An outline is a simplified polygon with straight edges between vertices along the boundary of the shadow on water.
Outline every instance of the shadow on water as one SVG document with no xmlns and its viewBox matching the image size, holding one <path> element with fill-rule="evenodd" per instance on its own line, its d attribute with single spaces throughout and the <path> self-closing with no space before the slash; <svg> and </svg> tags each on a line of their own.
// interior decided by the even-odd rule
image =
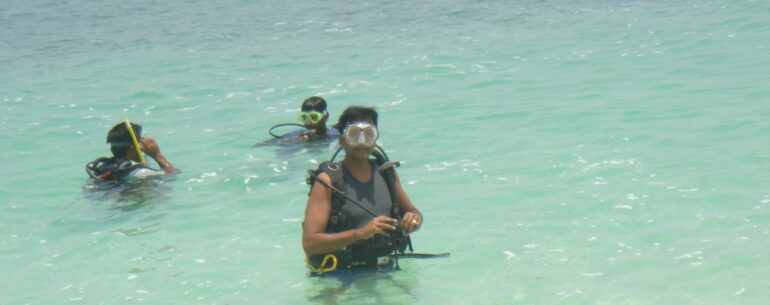
<svg viewBox="0 0 770 305">
<path fill-rule="evenodd" d="M 419 303 L 420 299 L 411 291 L 418 287 L 417 279 L 403 272 L 397 271 L 386 272 L 368 271 L 356 271 L 343 273 L 329 274 L 322 276 L 315 276 L 310 278 L 311 284 L 306 291 L 306 299 L 315 304 L 333 305 L 340 304 L 412 304 Z"/>
<path fill-rule="evenodd" d="M 109 203 L 109 210 L 132 211 L 143 207 L 170 201 L 171 197 L 169 195 L 172 189 L 171 185 L 168 182 L 172 179 L 165 178 L 155 178 L 145 179 L 133 182 L 116 183 L 109 181 L 89 181 L 83 188 L 83 194 L 86 199 L 98 203 Z"/>
</svg>

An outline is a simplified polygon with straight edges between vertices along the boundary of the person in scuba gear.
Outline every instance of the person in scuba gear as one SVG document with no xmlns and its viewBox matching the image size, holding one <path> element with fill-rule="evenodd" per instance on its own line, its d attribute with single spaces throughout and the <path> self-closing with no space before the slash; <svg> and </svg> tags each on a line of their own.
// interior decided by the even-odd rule
<svg viewBox="0 0 770 305">
<path fill-rule="evenodd" d="M 353 106 L 346 109 L 340 117 L 337 126 L 345 126 L 338 140 L 340 146 L 346 152 L 342 163 L 324 163 L 312 185 L 307 203 L 303 225 L 302 246 L 308 257 L 308 264 L 312 272 L 321 273 L 341 268 L 368 267 L 382 265 L 383 259 L 397 250 L 404 251 L 405 244 L 391 242 L 392 238 L 403 237 L 418 230 L 423 225 L 423 216 L 414 206 L 402 187 L 399 179 L 392 168 L 382 172 L 378 171 L 376 162 L 368 157 L 375 152 L 376 141 L 379 135 L 377 128 L 377 113 L 373 108 Z M 340 176 L 344 182 L 343 190 L 332 187 L 341 185 L 331 176 Z M 329 263 L 329 258 L 335 262 Z"/>
<path fill-rule="evenodd" d="M 301 106 L 301 111 L 297 117 L 307 130 L 300 133 L 296 136 L 304 140 L 323 139 L 335 138 L 339 136 L 339 132 L 336 126 L 327 127 L 326 123 L 329 117 L 326 101 L 321 97 L 315 96 L 311 96 L 304 101 Z"/>
<path fill-rule="evenodd" d="M 326 123 L 329 117 L 327 109 L 327 103 L 322 97 L 312 96 L 303 101 L 301 107 L 301 111 L 297 116 L 297 120 L 301 123 L 286 123 L 274 125 L 268 132 L 275 138 L 255 144 L 254 147 L 274 145 L 283 145 L 301 142 L 306 142 L 329 141 L 336 139 L 339 135 L 339 130 L 334 126 L 327 127 Z M 280 135 L 274 134 L 272 130 L 285 126 L 293 126 L 304 127 L 300 129 Z"/>
<path fill-rule="evenodd" d="M 174 167 L 161 152 L 157 143 L 153 138 L 141 137 L 142 127 L 138 124 L 132 123 L 127 120 L 117 124 L 108 131 L 107 141 L 113 156 L 99 158 L 86 165 L 86 170 L 90 177 L 95 180 L 121 182 L 129 180 L 177 173 L 181 170 Z M 155 160 L 162 170 L 157 170 L 147 167 L 142 153 L 146 154 Z"/>
</svg>

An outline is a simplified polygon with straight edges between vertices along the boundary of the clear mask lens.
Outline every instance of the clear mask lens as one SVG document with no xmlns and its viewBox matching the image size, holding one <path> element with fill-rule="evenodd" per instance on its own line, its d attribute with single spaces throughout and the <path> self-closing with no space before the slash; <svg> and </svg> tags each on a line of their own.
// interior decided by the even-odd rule
<svg viewBox="0 0 770 305">
<path fill-rule="evenodd" d="M 355 123 L 347 126 L 344 132 L 344 136 L 345 140 L 349 145 L 354 146 L 367 146 L 369 147 L 374 146 L 379 135 L 376 126 L 366 123 Z"/>
</svg>

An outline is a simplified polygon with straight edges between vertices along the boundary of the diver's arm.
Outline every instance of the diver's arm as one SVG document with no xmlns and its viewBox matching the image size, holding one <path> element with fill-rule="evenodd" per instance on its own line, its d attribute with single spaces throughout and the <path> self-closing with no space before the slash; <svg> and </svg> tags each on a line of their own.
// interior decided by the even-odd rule
<svg viewBox="0 0 770 305">
<path fill-rule="evenodd" d="M 153 138 L 148 137 L 144 137 L 140 139 L 142 144 L 144 152 L 155 160 L 158 164 L 165 172 L 167 174 L 172 174 L 180 172 L 180 170 L 174 167 L 165 157 L 160 151 L 160 149 L 157 143 Z"/>
<path fill-rule="evenodd" d="M 158 155 L 152 156 L 151 156 L 167 174 L 171 174 L 180 173 L 178 172 L 182 171 L 174 167 L 173 166 L 165 157 L 165 156 L 159 153 Z"/>
<path fill-rule="evenodd" d="M 303 223 L 303 235 L 302 242 L 304 251 L 309 255 L 329 253 L 344 247 L 362 239 L 367 239 L 376 234 L 388 235 L 385 230 L 392 230 L 396 229 L 391 224 L 397 220 L 384 216 L 380 216 L 373 219 L 363 227 L 349 230 L 337 233 L 325 233 L 331 211 L 331 190 L 316 180 L 311 190 L 305 213 L 305 219 Z M 330 185 L 331 181 L 330 177 L 325 173 L 318 174 L 318 179 Z"/>
<path fill-rule="evenodd" d="M 419 230 L 423 223 L 423 217 L 421 213 L 413 204 L 404 190 L 400 182 L 400 179 L 397 173 L 393 170 L 395 179 L 395 194 L 399 209 L 402 213 L 402 219 L 401 224 L 405 233 L 410 233 Z"/>
</svg>

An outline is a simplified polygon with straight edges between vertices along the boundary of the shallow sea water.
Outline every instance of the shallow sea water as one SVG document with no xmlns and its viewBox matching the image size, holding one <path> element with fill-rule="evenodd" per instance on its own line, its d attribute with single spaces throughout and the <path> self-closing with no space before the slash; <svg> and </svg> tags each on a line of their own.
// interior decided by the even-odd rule
<svg viewBox="0 0 770 305">
<path fill-rule="evenodd" d="M 0 304 L 766 304 L 770 303 L 770 151 L 770 86 L 770 3 L 763 1 L 393 1 L 385 2 L 307 1 L 279 4 L 261 1 L 10 1 L 0 7 L 0 146 Z M 392 159 L 403 162 L 399 172 L 407 192 L 426 217 L 425 226 L 413 236 L 416 252 L 451 252 L 449 259 L 401 260 L 402 271 L 362 277 L 345 291 L 338 280 L 307 278 L 299 232 L 307 195 L 305 173 L 334 152 L 324 145 L 287 149 L 250 146 L 267 138 L 271 125 L 293 121 L 302 99 L 315 94 L 327 98 L 333 121 L 348 104 L 376 106 L 380 112 L 381 143 Z M 110 152 L 104 142 L 108 128 L 126 118 L 144 125 L 144 135 L 156 138 L 167 158 L 184 173 L 161 184 L 112 193 L 86 191 L 85 163 Z"/>
</svg>

